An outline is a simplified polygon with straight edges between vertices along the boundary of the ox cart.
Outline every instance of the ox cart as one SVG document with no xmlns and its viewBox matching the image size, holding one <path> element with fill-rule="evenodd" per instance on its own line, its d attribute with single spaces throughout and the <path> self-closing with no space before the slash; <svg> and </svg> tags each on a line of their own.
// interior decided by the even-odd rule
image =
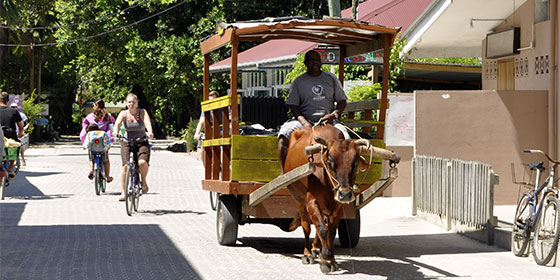
<svg viewBox="0 0 560 280">
<path fill-rule="evenodd" d="M 381 196 L 383 192 L 397 178 L 397 170 L 395 164 L 396 155 L 385 150 L 384 135 L 384 128 L 387 105 L 388 76 L 390 48 L 399 29 L 391 28 L 360 22 L 337 19 L 333 20 L 309 20 L 293 19 L 284 21 L 236 23 L 224 26 L 215 34 L 201 41 L 201 50 L 204 57 L 204 99 L 201 104 L 205 117 L 205 138 L 203 142 L 205 171 L 202 189 L 219 194 L 217 209 L 217 239 L 222 246 L 235 244 L 239 226 L 248 223 L 264 223 L 277 225 L 283 230 L 288 230 L 291 221 L 297 214 L 295 202 L 285 187 L 289 184 L 311 174 L 316 168 L 312 163 L 306 164 L 281 176 L 277 150 L 278 145 L 277 136 L 241 135 L 239 104 L 242 100 L 238 91 L 238 41 L 265 41 L 279 39 L 294 39 L 338 46 L 340 54 L 338 78 L 342 84 L 344 75 L 344 58 L 383 49 L 383 81 L 381 99 L 348 103 L 342 120 L 350 127 L 359 128 L 368 135 L 375 126 L 375 137 L 369 140 L 373 148 L 363 156 L 370 162 L 370 168 L 358 174 L 356 180 L 359 190 L 355 189 L 357 195 L 355 202 L 345 205 L 344 211 L 345 215 L 340 222 L 338 229 L 339 239 L 343 247 L 355 247 L 359 241 L 360 231 L 360 209 L 376 197 Z M 210 68 L 210 52 L 231 45 L 230 94 L 209 100 Z M 372 119 L 372 113 L 377 110 L 377 119 Z"/>
</svg>

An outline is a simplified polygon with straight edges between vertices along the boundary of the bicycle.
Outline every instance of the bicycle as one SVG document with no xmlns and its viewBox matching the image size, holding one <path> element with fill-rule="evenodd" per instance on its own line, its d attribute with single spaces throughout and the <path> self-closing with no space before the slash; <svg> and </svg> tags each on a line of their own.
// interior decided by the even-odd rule
<svg viewBox="0 0 560 280">
<path fill-rule="evenodd" d="M 138 160 L 138 150 L 141 143 L 148 141 L 148 137 L 144 137 L 136 139 L 127 139 L 123 136 L 118 135 L 118 138 L 127 142 L 128 142 L 129 146 L 130 158 L 126 165 L 125 188 L 125 204 L 127 215 L 131 216 L 133 212 L 138 210 L 139 200 L 142 193 L 141 177 L 140 174 Z"/>
<path fill-rule="evenodd" d="M 0 188 L 0 200 L 4 200 L 5 194 L 5 190 L 9 185 L 9 181 L 10 181 L 8 172 L 10 155 L 16 154 L 16 157 L 14 165 L 13 170 L 16 175 L 19 171 L 20 167 L 20 159 L 19 155 L 20 147 L 5 147 L 4 150 L 2 162 L 2 167 L 5 172 L 5 176 L 3 176 L 1 181 Z"/>
<path fill-rule="evenodd" d="M 93 164 L 94 174 L 94 186 L 96 195 L 100 195 L 100 191 L 101 192 L 105 193 L 107 181 L 106 180 L 104 168 L 104 161 L 106 154 L 105 146 L 102 138 L 97 138 L 92 140 L 89 146 L 89 152 L 91 156 Z"/>
<path fill-rule="evenodd" d="M 532 163 L 528 165 L 531 171 L 536 171 L 535 183 L 523 182 L 516 182 L 514 174 L 512 170 L 512 175 L 515 183 L 526 186 L 533 189 L 524 193 L 518 203 L 513 224 L 512 235 L 512 252 L 517 256 L 526 256 L 529 242 L 531 239 L 531 233 L 534 232 L 532 240 L 533 242 L 533 256 L 537 264 L 542 265 L 546 265 L 553 257 L 557 250 L 560 234 L 560 203 L 558 199 L 559 192 L 557 188 L 557 179 L 555 182 L 555 171 L 560 162 L 552 159 L 545 153 L 540 150 L 523 150 L 527 153 L 536 153 L 543 154 L 551 164 L 550 172 L 542 184 L 539 185 L 541 175 L 546 169 L 543 162 Z"/>
</svg>

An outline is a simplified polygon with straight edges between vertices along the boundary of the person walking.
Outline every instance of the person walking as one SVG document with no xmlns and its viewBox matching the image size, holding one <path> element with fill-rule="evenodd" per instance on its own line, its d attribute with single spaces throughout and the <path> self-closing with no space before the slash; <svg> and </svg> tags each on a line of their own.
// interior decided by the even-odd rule
<svg viewBox="0 0 560 280">
<path fill-rule="evenodd" d="M 18 138 L 20 138 L 23 132 L 23 128 L 22 121 L 21 117 L 17 110 L 12 108 L 8 107 L 9 98 L 9 94 L 6 92 L 0 92 L 0 122 L 4 135 L 4 137 L 12 139 L 19 142 Z M 8 175 L 11 178 L 15 178 L 15 173 L 13 170 L 15 160 L 9 160 Z"/>
<path fill-rule="evenodd" d="M 23 129 L 22 137 L 19 140 L 21 141 L 22 145 L 20 149 L 21 161 L 22 166 L 26 166 L 26 160 L 25 162 L 24 152 L 27 148 L 29 144 L 29 136 L 25 134 L 29 126 L 29 120 L 26 114 L 21 111 L 18 110 L 18 104 L 14 102 L 9 106 L 12 108 L 17 110 L 20 115 L 22 119 Z M 19 136 L 19 127 L 16 127 L 16 131 Z"/>
</svg>

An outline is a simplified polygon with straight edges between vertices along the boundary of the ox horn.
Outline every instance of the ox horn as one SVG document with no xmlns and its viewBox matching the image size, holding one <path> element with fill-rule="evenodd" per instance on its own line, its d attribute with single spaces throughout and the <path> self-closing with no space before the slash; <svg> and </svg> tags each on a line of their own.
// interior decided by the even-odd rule
<svg viewBox="0 0 560 280">
<path fill-rule="evenodd" d="M 360 154 L 369 155 L 380 158 L 384 160 L 389 160 L 395 163 L 399 163 L 400 161 L 400 156 L 397 154 L 391 151 L 385 149 L 372 146 L 368 148 L 364 147 L 360 147 L 359 150 L 360 150 Z"/>
<path fill-rule="evenodd" d="M 328 141 L 324 138 L 319 136 L 315 136 L 314 138 L 315 142 L 316 142 L 323 145 L 323 146 L 328 147 Z"/>
<path fill-rule="evenodd" d="M 361 146 L 365 146 L 366 149 L 369 148 L 370 142 L 366 139 L 359 139 L 354 141 L 356 145 Z"/>
<path fill-rule="evenodd" d="M 321 144 L 312 144 L 314 145 L 307 146 L 304 148 L 306 156 L 307 155 L 309 155 L 317 153 L 321 151 L 324 146 Z"/>
</svg>

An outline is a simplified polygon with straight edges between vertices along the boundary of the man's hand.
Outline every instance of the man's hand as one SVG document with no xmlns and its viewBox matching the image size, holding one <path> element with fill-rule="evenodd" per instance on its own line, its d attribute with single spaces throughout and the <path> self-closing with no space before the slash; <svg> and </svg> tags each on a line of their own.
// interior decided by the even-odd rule
<svg viewBox="0 0 560 280">
<path fill-rule="evenodd" d="M 332 124 L 337 118 L 335 112 L 324 115 L 319 121 L 320 122 L 324 122 L 330 124 Z"/>
</svg>

